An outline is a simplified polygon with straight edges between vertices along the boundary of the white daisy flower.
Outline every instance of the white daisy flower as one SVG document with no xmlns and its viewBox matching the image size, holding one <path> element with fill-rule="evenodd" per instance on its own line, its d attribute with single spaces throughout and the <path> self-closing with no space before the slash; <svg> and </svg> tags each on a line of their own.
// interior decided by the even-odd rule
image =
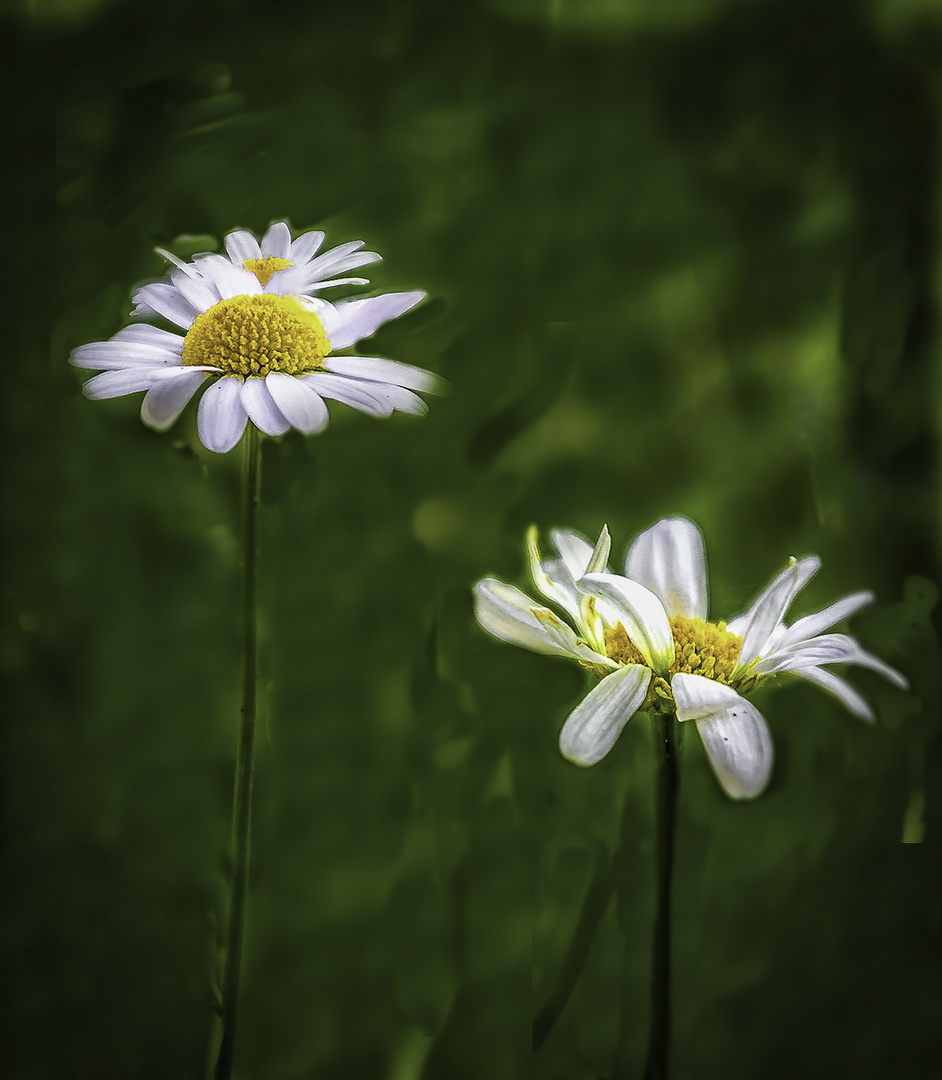
<svg viewBox="0 0 942 1080">
<path fill-rule="evenodd" d="M 399 412 L 424 415 L 428 408 L 417 392 L 441 393 L 443 381 L 424 369 L 378 357 L 337 355 L 417 305 L 427 294 L 417 290 L 329 303 L 310 294 L 327 285 L 366 283 L 364 279 L 327 278 L 331 275 L 380 258 L 375 253 L 358 251 L 363 242 L 343 245 L 315 258 L 324 234 L 309 232 L 292 241 L 286 223 L 273 225 L 259 243 L 246 231 L 226 236 L 227 257 L 205 253 L 187 264 L 164 252 L 176 266 L 167 280 L 144 285 L 133 294 L 134 316 L 160 316 L 182 329 L 183 334 L 140 323 L 126 327 L 108 341 L 79 346 L 70 357 L 74 366 L 103 372 L 84 383 L 84 394 L 94 400 L 146 391 L 141 413 L 144 424 L 161 431 L 172 425 L 206 378 L 216 379 L 199 400 L 198 437 L 210 451 L 226 453 L 237 444 L 249 420 L 265 434 L 277 437 L 293 427 L 308 435 L 324 429 L 329 420 L 325 397 L 381 418 Z"/>
<path fill-rule="evenodd" d="M 588 767 L 608 754 L 625 725 L 639 708 L 675 713 L 679 721 L 695 720 L 711 766 L 726 793 L 736 799 L 757 797 L 767 784 L 773 763 L 773 743 L 764 717 L 743 695 L 771 675 L 789 671 L 836 695 L 854 714 L 871 721 L 874 713 L 858 692 L 825 665 L 849 662 L 874 669 L 904 690 L 909 685 L 901 674 L 862 648 L 852 636 L 824 632 L 874 599 L 872 592 L 857 592 L 786 627 L 784 619 L 790 605 L 821 564 L 816 557 L 793 559 L 744 613 L 727 623 L 709 623 L 705 546 L 699 528 L 686 518 L 665 518 L 638 536 L 627 552 L 624 577 L 606 569 L 611 542 L 604 526 L 595 547 L 576 532 L 561 530 L 550 534 L 557 557 L 543 560 L 537 552 L 535 528 L 528 535 L 530 569 L 536 588 L 568 614 L 571 625 L 515 588 L 489 577 L 474 585 L 476 618 L 483 628 L 500 639 L 539 652 L 573 657 L 600 676 L 600 681 L 566 719 L 560 737 L 560 750 L 569 760 Z"/>
</svg>

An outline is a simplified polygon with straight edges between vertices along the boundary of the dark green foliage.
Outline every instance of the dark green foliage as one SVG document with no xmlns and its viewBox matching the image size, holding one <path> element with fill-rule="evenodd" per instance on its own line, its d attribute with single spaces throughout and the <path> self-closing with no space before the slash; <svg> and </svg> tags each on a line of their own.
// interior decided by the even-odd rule
<svg viewBox="0 0 942 1080">
<path fill-rule="evenodd" d="M 209 1027 L 215 919 L 224 920 L 226 856 L 239 691 L 239 453 L 216 458 L 197 443 L 193 408 L 164 436 L 139 424 L 139 399 L 87 403 L 67 353 L 124 326 L 131 285 L 165 272 L 155 244 L 187 255 L 219 243 L 226 230 L 288 218 L 295 229 L 325 227 L 332 244 L 360 237 L 386 257 L 369 275 L 376 290 L 427 288 L 427 306 L 380 331 L 370 350 L 441 372 L 453 386 L 424 419 L 376 421 L 335 406 L 325 434 L 263 444 L 261 705 L 252 876 L 236 1074 L 266 1080 L 339 1078 L 592 1080 L 607 1075 L 617 1038 L 622 984 L 636 1004 L 624 1051 L 642 1067 L 654 884 L 652 754 L 647 719 L 638 716 L 605 762 L 581 772 L 558 757 L 557 731 L 587 686 L 578 668 L 491 641 L 472 622 L 469 586 L 485 573 L 521 583 L 526 525 L 612 529 L 618 561 L 630 536 L 668 512 L 693 516 L 707 535 L 713 614 L 733 616 L 792 554 L 820 553 L 825 563 L 794 614 L 870 586 L 879 602 L 852 624 L 862 641 L 912 678 L 909 695 L 856 668 L 851 676 L 880 714 L 872 728 L 797 680 L 756 698 L 772 726 L 778 758 L 770 790 L 753 805 L 727 802 L 710 775 L 695 731 L 684 732 L 675 906 L 675 1076 L 921 1080 L 938 1074 L 940 780 L 938 626 L 939 153 L 942 22 L 931 0 L 830 3 L 716 0 L 498 0 L 251 4 L 44 2 L 18 6 L 16 86 L 60 86 L 57 238 L 42 223 L 7 254 L 23 317 L 5 351 L 6 529 L 3 920 L 6 1058 L 18 1080 L 201 1077 Z M 539 1054 L 531 1055 L 530 1021 L 552 993 L 600 845 L 615 850 L 623 811 L 633 821 L 632 882 L 603 920 L 576 991 Z M 46 189 L 29 169 L 10 169 L 10 211 L 26 214 Z M 46 122 L 21 103 L 17 127 L 37 141 Z"/>
</svg>

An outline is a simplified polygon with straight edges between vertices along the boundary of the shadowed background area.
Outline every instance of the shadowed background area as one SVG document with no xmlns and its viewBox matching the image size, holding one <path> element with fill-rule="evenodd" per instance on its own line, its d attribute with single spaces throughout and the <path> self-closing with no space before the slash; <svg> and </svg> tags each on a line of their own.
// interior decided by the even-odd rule
<svg viewBox="0 0 942 1080">
<path fill-rule="evenodd" d="M 58 86 L 58 215 L 52 236 L 44 188 L 23 168 L 17 206 L 43 220 L 16 257 L 27 287 L 5 387 L 7 577 L 1 659 L 5 683 L 2 949 L 9 993 L 4 1054 L 18 1080 L 203 1076 L 217 926 L 225 918 L 227 845 L 239 691 L 239 451 L 217 458 L 198 444 L 193 406 L 166 435 L 141 426 L 139 397 L 88 403 L 68 352 L 126 325 L 131 286 L 166 272 L 157 244 L 183 255 L 216 248 L 231 228 L 325 228 L 330 245 L 361 238 L 386 258 L 368 274 L 376 291 L 426 288 L 427 304 L 380 331 L 368 351 L 439 371 L 452 385 L 425 417 L 375 421 L 335 405 L 325 434 L 264 441 L 261 570 L 263 696 L 237 1076 L 270 1080 L 346 1077 L 392 1080 L 592 1080 L 609 1075 L 625 993 L 635 1020 L 622 1031 L 623 1053 L 639 1075 L 644 1054 L 654 873 L 651 736 L 639 715 L 604 762 L 583 772 L 558 757 L 557 731 L 589 684 L 579 667 L 493 642 L 473 624 L 469 586 L 486 573 L 523 585 L 525 527 L 611 528 L 616 568 L 631 537 L 666 513 L 692 516 L 707 535 L 713 616 L 738 613 L 792 554 L 819 553 L 824 567 L 795 606 L 797 616 L 864 587 L 879 600 L 851 624 L 860 640 L 911 678 L 908 695 L 857 668 L 850 677 L 878 711 L 872 727 L 797 679 L 756 697 L 772 727 L 778 760 L 768 793 L 747 806 L 723 798 L 693 731 L 684 738 L 675 920 L 675 1076 L 929 1078 L 939 1065 L 940 691 L 938 658 L 939 166 L 942 17 L 933 0 L 661 0 L 499 0 L 252 4 L 35 0 L 6 8 L 18 86 Z M 576 992 L 544 1047 L 532 1054 L 530 1020 L 554 988 L 600 844 L 613 850 L 627 814 L 632 875 L 601 925 Z M 30 137 L 39 111 L 22 106 L 16 123 Z"/>
</svg>

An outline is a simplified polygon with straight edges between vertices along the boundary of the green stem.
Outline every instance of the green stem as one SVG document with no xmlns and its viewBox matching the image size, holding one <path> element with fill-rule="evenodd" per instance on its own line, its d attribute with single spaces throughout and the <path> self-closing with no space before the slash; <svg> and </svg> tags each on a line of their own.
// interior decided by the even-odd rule
<svg viewBox="0 0 942 1080">
<path fill-rule="evenodd" d="M 229 1080 L 233 1064 L 241 957 L 245 922 L 249 866 L 251 810 L 254 768 L 254 744 L 257 704 L 257 614 L 256 589 L 257 567 L 257 523 L 260 481 L 259 433 L 251 421 L 245 446 L 244 567 L 243 600 L 243 690 L 240 733 L 236 761 L 231 843 L 232 849 L 232 880 L 222 1001 L 223 1015 L 223 1034 L 215 1071 L 215 1080 Z"/>
<path fill-rule="evenodd" d="M 586 892 L 579 918 L 557 983 L 551 995 L 533 1021 L 532 1032 L 532 1045 L 534 1052 L 542 1046 L 566 1006 L 583 967 L 599 924 L 605 913 L 614 891 L 617 856 L 609 861 L 605 845 L 597 841 L 594 853 L 593 875 Z"/>
<path fill-rule="evenodd" d="M 671 937 L 671 887 L 675 845 L 678 781 L 677 759 L 674 738 L 674 715 L 669 714 L 652 714 L 652 725 L 655 741 L 656 763 L 656 840 L 657 862 L 657 901 L 653 937 L 650 1020 L 648 1048 L 643 1080 L 669 1080 L 671 965 L 670 945 Z"/>
</svg>

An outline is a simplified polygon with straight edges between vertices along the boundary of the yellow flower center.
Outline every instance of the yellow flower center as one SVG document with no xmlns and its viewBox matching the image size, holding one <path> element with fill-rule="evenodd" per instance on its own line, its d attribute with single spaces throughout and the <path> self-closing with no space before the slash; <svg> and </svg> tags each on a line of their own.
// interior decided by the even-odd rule
<svg viewBox="0 0 942 1080">
<path fill-rule="evenodd" d="M 218 367 L 226 375 L 263 377 L 271 372 L 299 375 L 319 369 L 331 348 L 320 319 L 292 298 L 268 294 L 242 295 L 222 301 L 196 317 L 185 338 L 182 358 L 185 365 Z"/>
<path fill-rule="evenodd" d="M 274 273 L 292 266 L 292 261 L 278 257 L 270 256 L 262 259 L 248 259 L 243 261 L 242 267 L 254 273 L 262 286 L 266 285 Z"/>
<path fill-rule="evenodd" d="M 652 679 L 645 707 L 674 709 L 674 703 L 670 688 L 670 678 L 679 673 L 694 674 L 730 685 L 744 639 L 726 630 L 726 622 L 715 624 L 698 619 L 672 615 L 668 619 L 673 638 L 675 657 L 667 679 L 656 676 Z M 604 629 L 605 654 L 619 664 L 636 664 L 650 666 L 629 637 L 620 621 L 615 627 Z M 759 680 L 747 675 L 734 681 L 736 689 L 749 689 Z"/>
</svg>

